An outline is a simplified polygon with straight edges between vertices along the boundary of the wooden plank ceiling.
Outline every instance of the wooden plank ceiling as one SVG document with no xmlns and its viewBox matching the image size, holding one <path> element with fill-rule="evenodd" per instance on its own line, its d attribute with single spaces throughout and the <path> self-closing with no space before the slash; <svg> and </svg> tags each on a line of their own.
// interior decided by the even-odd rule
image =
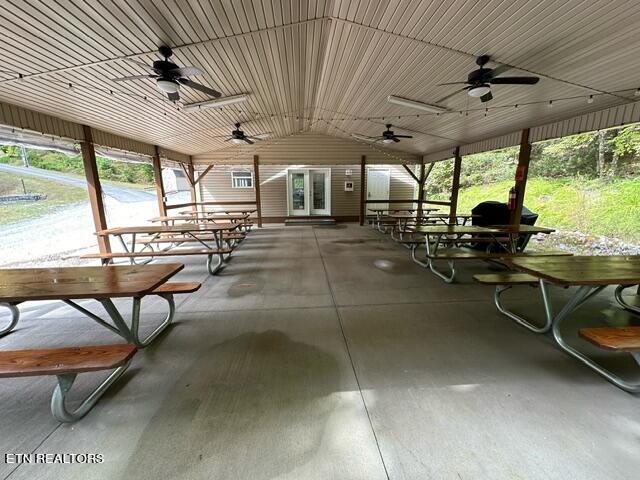
<svg viewBox="0 0 640 480">
<path fill-rule="evenodd" d="M 640 2 L 620 0 L 488 0 L 484 1 L 282 0 L 243 1 L 183 0 L 3 0 L 0 4 L 0 22 L 3 26 L 0 100 L 192 155 L 230 148 L 220 136 L 228 134 L 237 120 L 248 134 L 271 132 L 274 139 L 302 132 L 347 137 L 352 133 L 379 135 L 388 121 L 397 132 L 415 136 L 389 148 L 421 155 L 640 99 L 633 93 L 640 85 L 640 34 Z M 173 47 L 175 64 L 199 66 L 206 74 L 196 80 L 219 90 L 226 96 L 248 92 L 250 101 L 239 105 L 187 113 L 166 99 L 150 80 L 116 83 L 114 77 L 147 73 L 127 57 L 148 64 L 157 59 L 156 48 L 164 43 Z M 422 112 L 388 104 L 385 98 L 391 94 L 434 104 L 460 87 L 437 85 L 444 82 L 462 81 L 475 66 L 475 56 L 490 53 L 495 61 L 515 67 L 508 74 L 541 76 L 537 86 L 493 86 L 494 101 L 483 104 L 461 92 L 440 104 L 455 113 L 397 118 Z M 185 103 L 207 100 L 203 94 L 184 88 L 180 91 Z M 592 104 L 585 100 L 589 94 L 595 94 Z"/>
</svg>

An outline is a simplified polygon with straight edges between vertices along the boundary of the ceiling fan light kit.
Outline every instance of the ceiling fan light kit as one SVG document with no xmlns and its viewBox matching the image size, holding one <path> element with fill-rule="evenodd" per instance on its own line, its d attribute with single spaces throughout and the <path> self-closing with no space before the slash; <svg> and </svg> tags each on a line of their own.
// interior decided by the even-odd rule
<svg viewBox="0 0 640 480">
<path fill-rule="evenodd" d="M 227 105 L 231 105 L 240 103 L 244 102 L 248 100 L 248 94 L 241 94 L 233 96 L 217 98 L 217 99 L 200 102 L 189 104 L 185 104 L 182 109 L 186 112 L 191 112 L 198 111 L 203 109 L 212 108 L 219 108 Z"/>
<path fill-rule="evenodd" d="M 411 108 L 422 110 L 431 113 L 443 113 L 449 111 L 445 108 L 420 102 L 392 95 L 387 96 L 387 101 L 390 103 Z"/>
<path fill-rule="evenodd" d="M 490 86 L 486 84 L 475 86 L 468 90 L 468 95 L 472 97 L 478 98 L 483 96 L 487 94 L 491 91 Z"/>
<path fill-rule="evenodd" d="M 159 89 L 167 93 L 178 93 L 180 86 L 177 82 L 160 78 L 155 82 Z"/>
</svg>

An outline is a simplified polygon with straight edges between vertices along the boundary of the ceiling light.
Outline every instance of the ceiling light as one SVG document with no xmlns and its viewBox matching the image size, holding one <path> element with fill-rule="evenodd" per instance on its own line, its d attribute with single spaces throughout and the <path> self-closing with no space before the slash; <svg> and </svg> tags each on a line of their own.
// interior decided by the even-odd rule
<svg viewBox="0 0 640 480">
<path fill-rule="evenodd" d="M 177 93 L 179 90 L 180 85 L 176 82 L 171 80 L 162 79 L 158 79 L 156 82 L 158 88 L 167 93 Z"/>
<path fill-rule="evenodd" d="M 640 88 L 637 88 L 635 91 L 634 95 L 636 96 L 640 96 Z"/>
<path fill-rule="evenodd" d="M 442 113 L 447 112 L 446 108 L 441 107 L 420 102 L 399 97 L 391 95 L 387 97 L 387 102 L 398 105 L 425 111 L 432 113 Z"/>
<path fill-rule="evenodd" d="M 474 97 L 481 97 L 491 92 L 490 87 L 488 84 L 481 84 L 483 85 L 476 86 L 468 90 L 468 95 Z"/>
<path fill-rule="evenodd" d="M 244 140 L 237 138 L 232 138 L 230 141 L 235 144 L 241 144 L 245 143 Z"/>
<path fill-rule="evenodd" d="M 188 104 L 184 105 L 183 110 L 186 112 L 191 112 L 198 111 L 202 109 L 211 108 L 218 108 L 223 106 L 235 104 L 244 102 L 249 99 L 247 94 L 241 94 L 237 95 L 228 97 L 223 97 L 216 99 L 196 103 Z"/>
<path fill-rule="evenodd" d="M 593 103 L 594 99 L 593 95 L 590 95 L 587 99 L 587 103 L 589 104 Z"/>
<path fill-rule="evenodd" d="M 394 143 L 393 139 L 389 138 L 385 138 L 380 141 L 385 144 Z"/>
</svg>

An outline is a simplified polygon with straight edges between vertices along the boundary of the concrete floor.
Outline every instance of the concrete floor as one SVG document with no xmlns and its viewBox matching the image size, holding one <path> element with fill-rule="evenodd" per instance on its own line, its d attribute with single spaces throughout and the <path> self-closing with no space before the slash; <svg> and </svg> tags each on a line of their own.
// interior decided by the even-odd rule
<svg viewBox="0 0 640 480">
<path fill-rule="evenodd" d="M 366 227 L 340 225 L 333 227 L 282 227 L 253 231 L 224 270 L 216 277 L 207 277 L 203 262 L 192 257 L 177 278 L 205 282 L 200 292 L 179 298 L 177 321 L 167 334 L 136 356 L 130 369 L 85 418 L 72 425 L 60 425 L 51 416 L 48 408 L 54 377 L 0 380 L 0 453 L 102 453 L 106 461 L 99 465 L 11 465 L 0 459 L 0 477 L 13 479 L 308 479 L 636 479 L 640 473 L 640 399 L 616 388 L 558 349 L 549 337 L 533 334 L 498 314 L 492 302 L 492 289 L 473 284 L 471 274 L 489 270 L 485 263 L 465 263 L 458 283 L 449 286 L 409 260 L 408 251 Z M 23 320 L 16 331 L 0 340 L 0 349 L 118 342 L 117 337 L 58 302 L 23 304 Z M 566 326 L 570 333 L 579 325 L 625 324 L 640 321 L 618 308 L 609 290 L 583 307 Z M 633 377 L 638 369 L 627 356 L 599 353 L 574 336 L 572 341 L 615 370 Z M 537 289 L 523 287 L 508 294 L 514 308 L 542 313 Z M 161 316 L 162 303 L 152 298 L 143 306 L 149 328 Z M 85 374 L 78 379 L 78 396 L 98 383 L 103 374 Z M 560 304 L 568 292 L 554 291 L 554 300 Z"/>
</svg>

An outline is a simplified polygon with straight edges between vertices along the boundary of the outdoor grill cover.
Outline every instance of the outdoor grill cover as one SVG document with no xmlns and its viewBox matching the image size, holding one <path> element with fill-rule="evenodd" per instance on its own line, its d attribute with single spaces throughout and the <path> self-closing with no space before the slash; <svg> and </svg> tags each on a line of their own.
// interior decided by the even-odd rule
<svg viewBox="0 0 640 480">
<path fill-rule="evenodd" d="M 510 211 L 506 203 L 494 201 L 486 201 L 480 203 L 471 210 L 472 214 L 481 216 L 472 218 L 472 224 L 476 226 L 507 225 L 510 220 Z M 539 215 L 532 212 L 523 206 L 521 219 L 520 223 L 527 225 L 534 225 Z M 521 234 L 518 242 L 517 249 L 522 250 L 526 245 L 527 237 Z M 471 247 L 482 251 L 486 248 L 486 244 L 479 243 Z"/>
</svg>

